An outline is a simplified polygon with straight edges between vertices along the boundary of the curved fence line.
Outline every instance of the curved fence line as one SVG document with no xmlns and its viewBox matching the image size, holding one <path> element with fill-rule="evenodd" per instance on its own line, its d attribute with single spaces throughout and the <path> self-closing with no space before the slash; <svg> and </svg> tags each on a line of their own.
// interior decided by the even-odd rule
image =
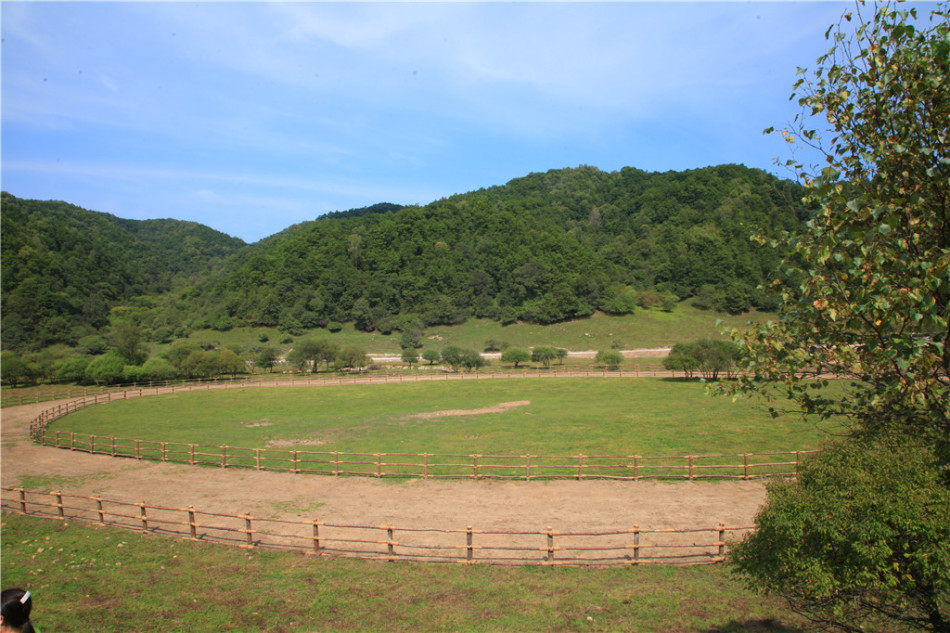
<svg viewBox="0 0 950 633">
<path fill-rule="evenodd" d="M 358 453 L 196 444 L 81 434 L 60 431 L 48 432 L 47 424 L 81 408 L 120 400 L 164 394 L 230 388 L 376 384 L 433 380 L 431 376 L 394 381 L 375 376 L 370 380 L 348 379 L 303 379 L 279 382 L 254 382 L 243 381 L 146 387 L 74 399 L 44 410 L 30 423 L 31 440 L 45 446 L 109 456 L 194 465 L 341 476 L 364 476 L 380 478 L 499 479 L 616 479 L 625 480 L 656 479 L 747 479 L 796 475 L 803 456 L 815 450 L 728 454 L 653 456 L 631 455 L 512 455 L 401 453 Z M 601 373 L 541 374 L 545 377 L 601 377 Z M 529 374 L 493 374 L 497 378 L 519 378 Z M 454 377 L 437 379 L 468 379 L 465 374 L 446 374 Z"/>
<path fill-rule="evenodd" d="M 653 368 L 641 370 L 636 366 L 633 370 L 599 371 L 564 371 L 535 369 L 531 370 L 475 372 L 466 373 L 445 371 L 434 375 L 389 372 L 376 374 L 356 372 L 332 376 L 326 375 L 296 375 L 284 378 L 274 374 L 267 375 L 267 379 L 249 376 L 166 381 L 153 381 L 110 386 L 82 387 L 64 387 L 62 391 L 55 389 L 44 392 L 37 392 L 30 396 L 17 396 L 7 395 L 3 397 L 3 406 L 14 406 L 74 398 L 99 396 L 126 391 L 161 389 L 189 390 L 215 388 L 269 387 L 414 382 L 438 380 L 508 378 L 579 377 L 649 377 L 690 378 L 684 373 Z"/>
<path fill-rule="evenodd" d="M 728 545 L 727 536 L 738 538 L 754 528 L 747 526 L 727 526 L 721 522 L 712 527 L 673 529 L 644 529 L 637 525 L 619 529 L 577 532 L 556 530 L 550 527 L 532 531 L 482 530 L 469 526 L 455 529 L 402 527 L 393 524 L 371 525 L 340 524 L 318 518 L 290 520 L 202 511 L 193 507 L 175 508 L 56 492 L 47 492 L 3 487 L 2 492 L 2 509 L 7 512 L 63 521 L 72 520 L 176 537 L 188 540 L 244 547 L 304 552 L 308 554 L 396 561 L 452 562 L 464 564 L 617 566 L 624 565 L 688 565 L 717 563 L 725 560 Z"/>
</svg>

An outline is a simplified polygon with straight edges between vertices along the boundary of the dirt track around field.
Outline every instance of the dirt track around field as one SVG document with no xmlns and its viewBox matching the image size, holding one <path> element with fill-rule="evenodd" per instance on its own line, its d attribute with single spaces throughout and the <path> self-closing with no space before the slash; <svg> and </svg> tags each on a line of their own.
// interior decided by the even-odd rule
<svg viewBox="0 0 950 633">
<path fill-rule="evenodd" d="M 4 408 L 0 414 L 2 485 L 86 495 L 101 494 L 104 498 L 172 507 L 194 506 L 203 511 L 298 519 L 317 518 L 340 523 L 378 525 L 387 523 L 416 528 L 433 527 L 451 529 L 473 526 L 477 529 L 536 530 L 550 526 L 557 530 L 570 531 L 627 528 L 637 524 L 643 529 L 709 527 L 721 522 L 735 526 L 751 525 L 756 512 L 765 499 L 765 484 L 759 481 L 683 482 L 671 483 L 651 481 L 449 481 L 427 480 L 392 481 L 353 477 L 339 478 L 298 474 L 202 468 L 185 465 L 139 461 L 37 446 L 28 439 L 29 422 L 41 411 L 56 404 L 51 402 Z"/>
</svg>

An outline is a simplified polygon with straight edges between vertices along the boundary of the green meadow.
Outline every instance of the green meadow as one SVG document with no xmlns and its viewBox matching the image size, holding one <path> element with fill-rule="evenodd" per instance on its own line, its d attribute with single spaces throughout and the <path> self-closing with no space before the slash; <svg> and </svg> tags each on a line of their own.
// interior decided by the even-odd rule
<svg viewBox="0 0 950 633">
<path fill-rule="evenodd" d="M 33 621 L 39 631 L 115 633 L 257 631 L 270 633 L 303 632 L 529 632 L 533 631 L 586 632 L 740 633 L 798 633 L 808 630 L 807 623 L 789 611 L 779 600 L 760 596 L 735 581 L 726 565 L 693 567 L 565 568 L 530 568 L 382 562 L 320 558 L 281 552 L 255 551 L 148 536 L 126 531 L 3 514 L 2 574 L 4 586 L 28 588 L 34 595 Z"/>
<path fill-rule="evenodd" d="M 134 439 L 253 448 L 286 445 L 311 446 L 310 450 L 348 452 L 573 455 L 671 455 L 778 451 L 816 448 L 838 426 L 791 413 L 772 419 L 764 399 L 734 400 L 707 395 L 703 383 L 668 379 L 616 378 L 535 378 L 432 381 L 398 384 L 233 389 L 155 396 L 88 407 L 54 422 L 48 430 Z"/>
</svg>

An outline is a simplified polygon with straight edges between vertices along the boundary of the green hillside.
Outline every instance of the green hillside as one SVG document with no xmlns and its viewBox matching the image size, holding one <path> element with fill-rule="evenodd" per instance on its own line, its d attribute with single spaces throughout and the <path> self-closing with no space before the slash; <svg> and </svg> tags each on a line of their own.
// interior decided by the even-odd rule
<svg viewBox="0 0 950 633">
<path fill-rule="evenodd" d="M 389 332 L 457 324 L 476 318 L 503 325 L 517 323 L 544 325 L 586 318 L 598 311 L 614 315 L 631 314 L 643 308 L 671 309 L 679 302 L 730 314 L 775 309 L 775 298 L 761 294 L 757 287 L 774 275 L 780 253 L 749 240 L 753 230 L 769 236 L 798 229 L 805 216 L 799 186 L 744 166 L 728 165 L 681 172 L 650 173 L 630 168 L 608 173 L 586 166 L 527 175 L 502 185 L 411 207 L 385 203 L 332 214 L 287 228 L 251 246 L 196 223 L 171 220 L 128 221 L 61 202 L 22 200 L 4 192 L 2 202 L 3 350 L 34 351 L 56 344 L 74 346 L 85 337 L 102 334 L 121 323 L 138 329 L 144 341 L 165 343 L 202 328 L 225 332 L 234 327 L 276 328 L 294 337 L 339 322 L 362 332 Z"/>
<path fill-rule="evenodd" d="M 126 220 L 107 214 L 90 211 L 62 202 L 25 200 L 2 193 L 2 341 L 4 349 L 42 348 L 55 343 L 73 344 L 82 337 L 96 332 L 110 323 L 110 309 L 136 297 L 166 293 L 174 288 L 189 285 L 219 267 L 224 260 L 243 246 L 243 242 L 196 223 L 165 219 L 141 221 Z"/>
<path fill-rule="evenodd" d="M 774 274 L 779 254 L 748 239 L 754 229 L 771 236 L 782 230 L 797 230 L 804 216 L 798 187 L 757 170 L 731 165 L 674 173 L 653 174 L 628 168 L 610 174 L 591 167 L 555 170 L 514 180 L 505 185 L 454 196 L 422 206 L 351 216 L 321 218 L 246 248 L 226 275 L 194 293 L 203 315 L 224 316 L 235 324 L 278 327 L 289 332 L 324 326 L 329 322 L 352 322 L 363 331 L 398 329 L 408 316 L 426 326 L 459 323 L 471 317 L 545 324 L 589 316 L 597 309 L 616 315 L 692 297 L 707 307 L 735 313 L 755 308 L 774 309 L 774 299 L 760 294 L 756 287 Z M 193 326 L 214 326 L 207 316 Z"/>
</svg>

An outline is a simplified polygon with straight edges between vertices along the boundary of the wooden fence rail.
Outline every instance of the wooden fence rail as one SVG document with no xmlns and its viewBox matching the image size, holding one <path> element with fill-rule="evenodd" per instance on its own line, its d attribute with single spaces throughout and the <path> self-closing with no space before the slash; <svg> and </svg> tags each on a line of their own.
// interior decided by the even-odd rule
<svg viewBox="0 0 950 633">
<path fill-rule="evenodd" d="M 41 428 L 36 439 L 41 445 L 86 453 L 210 467 L 246 469 L 337 476 L 359 476 L 380 478 L 549 480 L 554 479 L 611 479 L 637 481 L 643 479 L 675 479 L 692 481 L 700 479 L 752 479 L 766 477 L 795 476 L 803 455 L 816 451 L 801 451 L 700 455 L 645 456 L 637 455 L 507 455 L 408 453 L 363 453 L 239 447 L 227 445 L 207 445 L 90 435 Z"/>
<path fill-rule="evenodd" d="M 66 387 L 36 392 L 30 395 L 3 395 L 2 406 L 14 406 L 69 399 L 88 400 L 99 397 L 101 402 L 159 393 L 174 393 L 220 389 L 258 387 L 268 388 L 332 385 L 409 383 L 431 381 L 504 379 L 509 378 L 578 378 L 582 377 L 605 378 L 657 377 L 678 378 L 687 378 L 682 372 L 652 369 L 641 369 L 636 365 L 633 369 L 572 371 L 553 369 L 545 370 L 541 369 L 488 372 L 446 372 L 425 374 L 407 374 L 395 372 L 338 374 L 334 375 L 294 375 L 283 377 L 270 374 L 266 379 L 262 376 L 239 376 L 167 381 L 154 381 L 108 386 L 80 387 Z"/>
<path fill-rule="evenodd" d="M 725 560 L 729 539 L 737 539 L 753 528 L 728 526 L 721 522 L 712 527 L 677 529 L 645 529 L 637 525 L 611 530 L 574 532 L 557 530 L 551 527 L 529 531 L 481 530 L 471 527 L 447 529 L 426 527 L 339 524 L 317 518 L 290 520 L 254 516 L 250 513 L 232 514 L 202 511 L 193 507 L 177 508 L 56 492 L 48 492 L 2 487 L 2 507 L 3 511 L 50 519 L 81 521 L 198 541 L 243 547 L 298 551 L 310 554 L 401 561 L 452 562 L 466 564 L 549 565 L 579 565 L 602 566 L 659 564 L 687 565 L 716 563 Z"/>
<path fill-rule="evenodd" d="M 63 402 L 41 412 L 31 423 L 31 438 L 40 444 L 70 450 L 121 457 L 198 465 L 340 476 L 351 475 L 382 478 L 557 479 L 679 479 L 730 478 L 747 479 L 795 475 L 803 455 L 816 451 L 795 451 L 731 454 L 659 456 L 623 455 L 514 455 L 403 453 L 347 453 L 190 444 L 81 434 L 46 429 L 49 423 L 78 409 L 119 400 L 186 391 L 231 388 L 341 384 L 355 384 L 354 378 L 308 378 L 277 382 L 239 380 L 180 385 L 166 384 L 105 393 Z M 545 377 L 601 376 L 599 372 L 542 373 Z M 534 372 L 485 375 L 495 378 L 532 376 Z M 459 380 L 479 374 L 445 374 Z M 373 377 L 369 382 L 387 382 L 387 376 Z M 603 372 L 604 376 L 620 376 L 621 372 Z M 407 376 L 406 381 L 417 381 L 425 377 Z"/>
</svg>

